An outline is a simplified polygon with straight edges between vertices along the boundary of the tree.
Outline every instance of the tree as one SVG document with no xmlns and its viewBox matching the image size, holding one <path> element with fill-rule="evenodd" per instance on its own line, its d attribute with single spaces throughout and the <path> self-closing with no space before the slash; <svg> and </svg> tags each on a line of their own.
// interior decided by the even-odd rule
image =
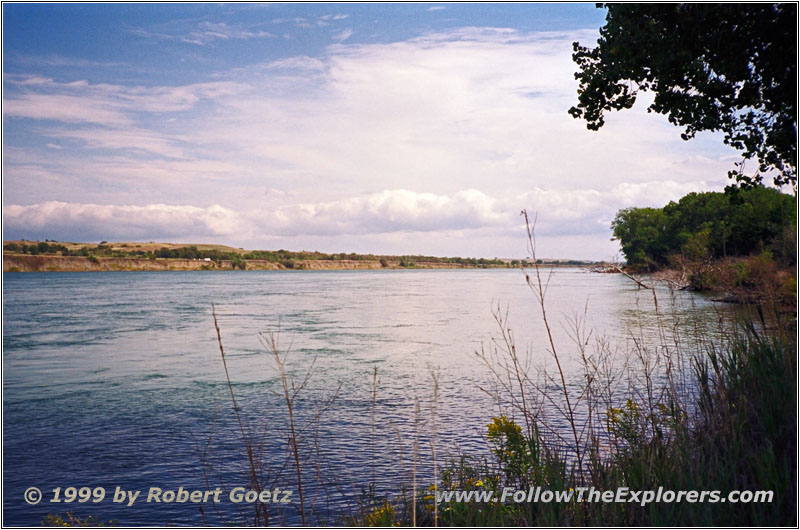
<svg viewBox="0 0 800 530">
<path fill-rule="evenodd" d="M 741 152 L 743 159 L 728 175 L 744 186 L 761 183 L 764 173 L 771 172 L 776 185 L 790 184 L 796 191 L 797 83 L 797 4 L 708 4 L 597 4 L 608 9 L 606 25 L 601 29 L 597 47 L 589 48 L 573 43 L 573 59 L 581 69 L 575 76 L 579 82 L 578 105 L 568 110 L 573 117 L 585 119 L 589 130 L 601 129 L 606 111 L 631 108 L 639 92 L 652 91 L 656 97 L 647 111 L 666 115 L 672 124 L 686 128 L 680 136 L 687 141 L 699 131 L 723 131 L 725 143 Z M 745 162 L 755 157 L 757 168 L 752 175 L 745 175 Z"/>
<path fill-rule="evenodd" d="M 662 208 L 629 208 L 618 211 L 611 225 L 614 237 L 618 241 L 629 265 L 640 268 L 658 268 L 669 263 L 671 255 L 682 255 L 691 260 L 701 260 L 707 257 L 722 258 L 730 256 L 744 256 L 769 250 L 777 252 L 785 263 L 792 263 L 795 258 L 791 241 L 786 239 L 786 234 L 796 234 L 796 200 L 794 196 L 763 186 L 754 186 L 746 189 L 733 189 L 725 193 L 717 192 L 690 193 L 677 202 L 671 202 Z"/>
<path fill-rule="evenodd" d="M 628 208 L 619 211 L 613 221 L 611 226 L 614 236 L 612 240 L 618 240 L 629 265 L 640 266 L 653 266 L 658 267 L 666 263 L 669 245 L 668 241 L 672 234 L 669 228 L 669 219 L 661 208 Z"/>
</svg>

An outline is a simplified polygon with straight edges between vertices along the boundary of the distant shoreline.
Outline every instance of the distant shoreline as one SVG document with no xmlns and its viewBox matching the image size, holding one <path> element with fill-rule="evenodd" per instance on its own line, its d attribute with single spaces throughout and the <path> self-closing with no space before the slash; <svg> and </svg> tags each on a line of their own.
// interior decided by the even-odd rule
<svg viewBox="0 0 800 530">
<path fill-rule="evenodd" d="M 444 257 L 417 255 L 386 255 L 276 250 L 248 250 L 222 245 L 120 242 L 83 243 L 21 240 L 3 242 L 3 272 L 131 271 L 204 270 L 351 270 L 374 269 L 466 269 L 513 268 L 532 266 L 534 262 L 524 259 L 517 259 Z M 599 263 L 582 260 L 537 260 L 540 265 L 555 266 L 591 266 Z"/>
<path fill-rule="evenodd" d="M 3 253 L 3 272 L 74 272 L 93 271 L 98 272 L 121 271 L 207 271 L 266 270 L 281 271 L 304 270 L 380 270 L 433 269 L 506 269 L 518 267 L 507 264 L 465 264 L 441 262 L 416 262 L 412 265 L 403 266 L 400 261 L 385 260 L 385 265 L 379 260 L 299 260 L 294 262 L 292 267 L 288 267 L 283 264 L 264 260 L 245 260 L 235 263 L 229 260 L 222 260 L 218 262 L 193 259 L 158 258 L 154 259 L 111 257 L 56 256 L 15 254 Z M 572 264 L 542 263 L 547 267 L 580 267 L 585 265 Z"/>
<path fill-rule="evenodd" d="M 511 268 L 507 265 L 479 265 L 448 263 L 416 262 L 411 266 L 401 266 L 399 261 L 388 261 L 385 266 L 378 260 L 298 260 L 293 262 L 293 266 L 289 267 L 283 264 L 265 260 L 245 260 L 234 262 L 230 260 L 208 261 L 201 259 L 158 258 L 152 259 L 117 257 L 47 256 L 39 255 L 3 254 L 3 272 L 37 272 L 102 271 L 145 271 L 264 270 L 364 270 L 387 269 L 411 269 Z"/>
</svg>

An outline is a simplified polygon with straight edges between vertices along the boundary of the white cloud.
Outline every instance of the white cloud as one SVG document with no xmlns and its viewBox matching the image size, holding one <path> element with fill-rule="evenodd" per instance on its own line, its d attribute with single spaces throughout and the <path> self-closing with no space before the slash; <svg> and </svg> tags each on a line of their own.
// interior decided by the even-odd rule
<svg viewBox="0 0 800 530">
<path fill-rule="evenodd" d="M 296 56 L 278 60 L 271 62 L 266 65 L 266 69 L 294 69 L 302 71 L 321 71 L 325 69 L 325 62 L 319 59 L 306 56 Z"/>
<path fill-rule="evenodd" d="M 548 33 L 524 34 L 508 29 L 465 28 L 446 34 L 434 34 L 405 42 L 365 45 L 333 45 L 327 57 L 313 61 L 300 57 L 280 64 L 295 69 L 279 78 L 259 73 L 259 69 L 236 73 L 255 87 L 264 87 L 223 103 L 214 126 L 197 133 L 207 145 L 225 145 L 227 151 L 265 162 L 265 172 L 274 178 L 297 175 L 365 192 L 397 187 L 442 193 L 465 187 L 483 190 L 520 188 L 549 182 L 581 187 L 598 179 L 607 184 L 663 179 L 693 181 L 702 178 L 723 183 L 729 166 L 722 148 L 698 150 L 699 144 L 680 142 L 677 130 L 658 116 L 649 115 L 640 108 L 609 116 L 605 129 L 592 133 L 565 112 L 575 101 L 574 67 L 570 58 L 572 40 L 590 40 L 590 32 L 571 34 Z"/>
<path fill-rule="evenodd" d="M 55 129 L 42 132 L 47 136 L 64 139 L 74 139 L 82 141 L 86 147 L 94 149 L 111 149 L 133 151 L 141 151 L 166 157 L 175 158 L 183 158 L 183 150 L 175 143 L 185 141 L 186 137 L 175 137 L 171 138 L 145 129 L 127 129 L 119 130 L 113 129 L 91 128 L 89 129 Z M 60 145 L 55 147 L 60 149 Z"/>
<path fill-rule="evenodd" d="M 197 28 L 186 36 L 180 37 L 182 41 L 193 44 L 203 45 L 211 43 L 217 40 L 240 39 L 267 38 L 271 38 L 275 36 L 267 31 L 259 30 L 252 30 L 240 27 L 233 26 L 220 22 L 210 22 L 206 21 L 199 24 Z"/>
<path fill-rule="evenodd" d="M 178 21 L 149 28 L 136 28 L 131 30 L 132 34 L 145 38 L 151 38 L 176 41 L 202 46 L 212 44 L 217 41 L 221 41 L 237 39 L 241 40 L 271 38 L 276 37 L 271 33 L 262 29 L 238 25 L 232 25 L 222 22 L 216 22 L 205 20 L 189 26 L 184 22 Z"/>
<path fill-rule="evenodd" d="M 233 96 L 247 88 L 241 84 L 224 81 L 219 81 L 178 86 L 158 86 L 152 87 L 115 85 L 103 83 L 90 83 L 84 80 L 61 82 L 37 76 L 18 76 L 9 81 L 20 89 L 4 91 L 3 106 L 3 116 L 59 121 L 69 123 L 86 123 L 104 125 L 110 127 L 132 127 L 142 113 L 158 113 L 188 111 L 203 100 L 211 100 Z"/>
<path fill-rule="evenodd" d="M 335 20 L 333 21 L 339 20 L 343 20 L 349 18 L 349 14 L 343 14 L 339 13 L 341 14 L 329 14 L 323 15 L 319 18 L 322 20 Z"/>
<path fill-rule="evenodd" d="M 199 237 L 221 237 L 231 243 L 245 241 L 268 241 L 275 238 L 324 236 L 340 242 L 340 250 L 349 236 L 382 236 L 400 233 L 414 233 L 433 240 L 440 240 L 454 234 L 513 239 L 524 235 L 519 214 L 523 208 L 537 218 L 537 235 L 543 238 L 594 236 L 601 239 L 616 211 L 631 204 L 662 206 L 688 192 L 704 189 L 705 183 L 699 182 L 689 185 L 671 182 L 664 185 L 658 198 L 649 192 L 654 183 L 631 186 L 618 186 L 609 191 L 536 188 L 517 196 L 504 195 L 490 196 L 473 189 L 461 190 L 451 195 L 442 195 L 398 189 L 322 202 L 289 202 L 292 197 L 279 190 L 270 190 L 277 202 L 269 208 L 235 210 L 217 205 L 205 207 L 157 204 L 143 205 L 102 205 L 51 201 L 32 205 L 7 205 L 3 213 L 6 229 L 18 237 L 49 237 L 75 239 L 75 234 L 91 234 L 94 239 L 130 239 L 160 237 L 172 237 L 179 241 L 192 241 Z"/>
<path fill-rule="evenodd" d="M 119 239 L 137 239 L 157 237 L 193 237 L 230 235 L 242 226 L 237 213 L 216 204 L 205 208 L 159 204 L 145 206 L 80 204 L 50 201 L 44 203 L 24 206 L 8 205 L 4 207 L 3 217 L 6 230 L 13 233 L 28 234 L 40 237 L 48 233 L 65 240 L 86 239 L 90 240 L 114 238 Z"/>
<path fill-rule="evenodd" d="M 79 96 L 59 94 L 26 94 L 4 98 L 3 106 L 3 115 L 7 117 L 21 117 L 42 120 L 53 120 L 70 123 L 91 123 L 119 127 L 131 125 L 131 119 L 118 109 L 117 105 L 106 100 L 87 100 Z"/>
<path fill-rule="evenodd" d="M 338 42 L 342 42 L 350 38 L 353 34 L 353 30 L 349 28 L 343 30 L 332 35 L 332 39 Z"/>
</svg>

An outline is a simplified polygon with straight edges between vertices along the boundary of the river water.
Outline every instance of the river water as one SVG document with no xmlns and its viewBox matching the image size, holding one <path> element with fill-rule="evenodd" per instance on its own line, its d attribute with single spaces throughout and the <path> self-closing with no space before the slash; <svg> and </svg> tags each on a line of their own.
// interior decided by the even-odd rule
<svg viewBox="0 0 800 530">
<path fill-rule="evenodd" d="M 299 387 L 314 362 L 305 386 L 297 392 L 293 410 L 305 485 L 305 509 L 314 522 L 335 523 L 373 482 L 378 495 L 396 494 L 411 483 L 416 442 L 418 484 L 430 479 L 432 443 L 438 448 L 439 463 L 449 455 L 486 453 L 485 426 L 500 410 L 484 389 L 490 388 L 488 368 L 477 359 L 476 350 L 489 351 L 500 334 L 493 312 L 506 313 L 518 350 L 545 363 L 551 357 L 538 303 L 519 270 L 381 270 L 373 271 L 312 271 L 5 273 L 3 279 L 3 524 L 36 525 L 48 514 L 89 515 L 127 525 L 246 523 L 253 508 L 230 500 L 231 489 L 250 486 L 248 458 L 230 396 L 233 388 L 246 437 L 255 444 L 254 458 L 261 484 L 293 491 L 290 504 L 270 506 L 275 522 L 296 523 L 299 511 L 296 476 L 288 446 L 288 414 L 278 370 L 263 340 L 276 335 L 289 377 Z M 657 311 L 652 295 L 621 275 L 588 273 L 579 269 L 544 270 L 548 317 L 569 381 L 581 378 L 573 331 L 576 318 L 587 333 L 622 346 L 637 341 L 664 341 L 663 331 L 695 333 L 698 326 L 713 328 L 721 310 L 707 299 L 690 293 L 659 291 Z M 146 502 L 151 488 L 222 491 L 217 503 Z M 67 487 L 104 488 L 86 502 L 52 502 L 57 487 L 62 498 Z M 215 305 L 232 386 L 228 387 L 211 313 Z M 143 492 L 133 504 L 112 502 L 115 489 Z M 29 487 L 40 488 L 44 498 L 33 506 L 23 496 Z M 433 374 L 438 372 L 438 398 L 434 400 Z M 373 400 L 373 374 L 378 378 Z"/>
</svg>

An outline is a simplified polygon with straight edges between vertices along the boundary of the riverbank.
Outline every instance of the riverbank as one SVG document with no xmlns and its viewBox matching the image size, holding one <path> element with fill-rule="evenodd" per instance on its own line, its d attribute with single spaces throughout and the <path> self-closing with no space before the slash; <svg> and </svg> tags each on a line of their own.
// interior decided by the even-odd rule
<svg viewBox="0 0 800 530">
<path fill-rule="evenodd" d="M 424 261 L 409 263 L 399 260 L 299 260 L 283 263 L 266 260 L 216 260 L 164 258 L 147 259 L 143 258 L 32 255 L 3 253 L 3 272 L 61 272 L 84 271 L 165 271 L 240 270 L 355 270 L 378 269 L 465 269 L 488 268 L 509 268 L 510 264 L 483 264 L 428 262 Z"/>
<path fill-rule="evenodd" d="M 770 253 L 765 252 L 748 256 L 714 259 L 692 262 L 685 261 L 673 263 L 673 267 L 659 269 L 651 272 L 637 273 L 634 268 L 619 269 L 606 269 L 598 272 L 616 272 L 624 274 L 641 286 L 647 288 L 657 283 L 665 284 L 675 289 L 698 291 L 713 295 L 715 301 L 742 304 L 757 304 L 769 307 L 773 311 L 780 314 L 794 314 L 796 319 L 797 299 L 797 285 L 794 265 L 788 266 L 777 262 Z"/>
</svg>

